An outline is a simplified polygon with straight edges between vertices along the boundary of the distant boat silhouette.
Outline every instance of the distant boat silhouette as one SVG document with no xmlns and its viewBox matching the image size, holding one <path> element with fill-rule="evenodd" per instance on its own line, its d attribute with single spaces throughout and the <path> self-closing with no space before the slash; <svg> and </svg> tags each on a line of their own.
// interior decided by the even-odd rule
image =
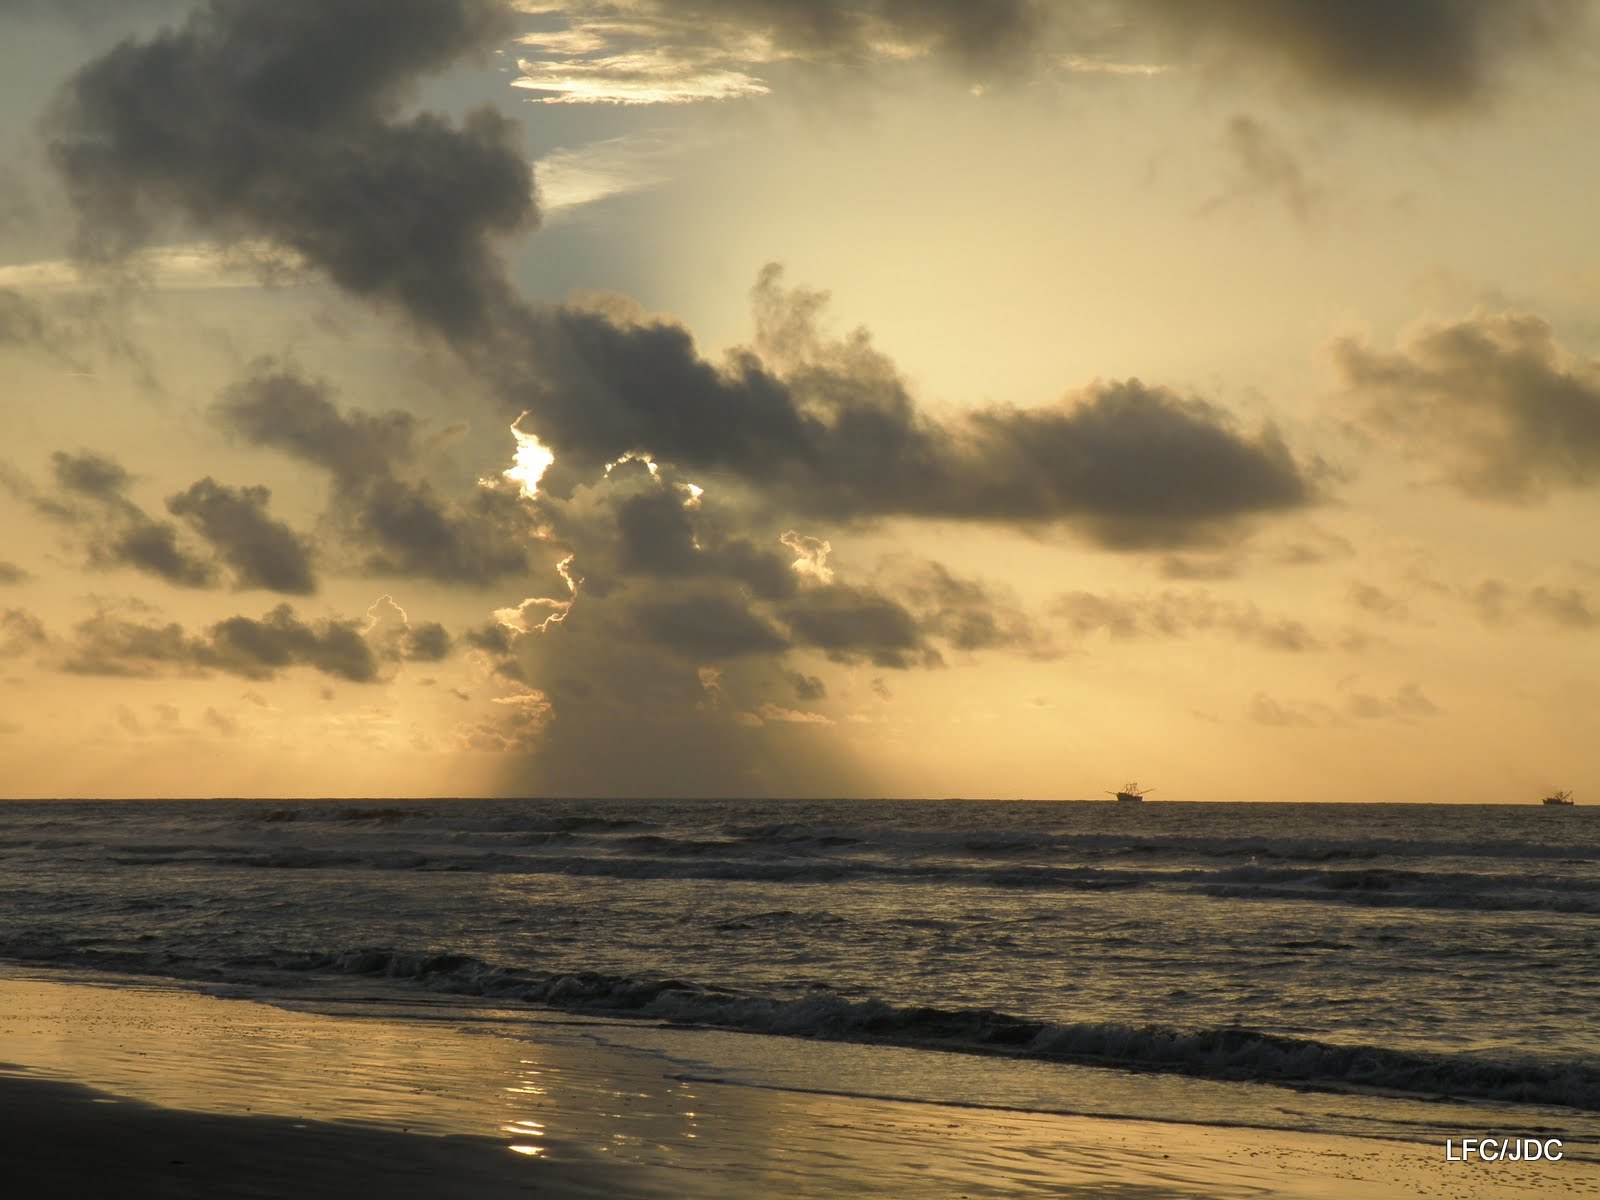
<svg viewBox="0 0 1600 1200">
<path fill-rule="evenodd" d="M 1115 797 L 1116 801 L 1123 803 L 1134 803 L 1143 801 L 1144 796 L 1157 789 L 1150 788 L 1140 789 L 1136 782 L 1130 782 L 1121 790 L 1107 792 Z"/>
<path fill-rule="evenodd" d="M 1571 806 L 1575 804 L 1572 794 L 1569 790 L 1559 790 L 1541 800 L 1544 806 Z"/>
</svg>

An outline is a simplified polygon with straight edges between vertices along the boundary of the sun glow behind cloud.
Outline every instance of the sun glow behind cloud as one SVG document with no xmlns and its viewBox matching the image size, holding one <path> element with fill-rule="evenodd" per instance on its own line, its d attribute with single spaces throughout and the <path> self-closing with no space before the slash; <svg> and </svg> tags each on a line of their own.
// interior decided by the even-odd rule
<svg viewBox="0 0 1600 1200">
<path fill-rule="evenodd" d="M 522 494 L 530 499 L 537 495 L 538 485 L 543 476 L 554 461 L 554 454 L 543 445 L 536 436 L 519 429 L 520 423 L 528 414 L 525 410 L 509 427 L 517 443 L 513 466 L 503 471 L 502 475 L 518 484 Z"/>
</svg>

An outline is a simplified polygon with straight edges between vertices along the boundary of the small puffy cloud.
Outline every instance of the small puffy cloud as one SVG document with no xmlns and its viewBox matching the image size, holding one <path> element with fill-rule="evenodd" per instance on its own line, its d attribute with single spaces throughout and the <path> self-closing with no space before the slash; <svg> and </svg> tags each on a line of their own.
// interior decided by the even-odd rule
<svg viewBox="0 0 1600 1200">
<path fill-rule="evenodd" d="M 53 492 L 31 492 L 30 499 L 40 513 L 71 528 L 85 541 L 90 564 L 98 568 L 133 567 L 178 586 L 200 588 L 216 586 L 226 569 L 238 588 L 256 588 L 292 594 L 308 594 L 316 589 L 309 541 L 269 515 L 270 492 L 262 487 L 233 488 L 206 477 L 167 499 L 168 511 L 183 521 L 187 537 L 176 523 L 155 519 L 126 495 L 133 478 L 117 461 L 89 450 L 76 453 L 57 452 L 52 456 Z"/>
<path fill-rule="evenodd" d="M 16 564 L 6 561 L 0 561 L 0 586 L 21 584 L 31 578 L 30 573 Z"/>
<path fill-rule="evenodd" d="M 800 672 L 790 672 L 788 678 L 797 699 L 807 703 L 824 699 L 828 693 L 823 679 Z"/>
<path fill-rule="evenodd" d="M 217 483 L 208 476 L 167 500 L 168 511 L 187 521 L 233 571 L 237 587 L 304 595 L 316 591 L 309 541 L 267 513 L 271 493 L 264 487 L 231 488 Z"/>
</svg>

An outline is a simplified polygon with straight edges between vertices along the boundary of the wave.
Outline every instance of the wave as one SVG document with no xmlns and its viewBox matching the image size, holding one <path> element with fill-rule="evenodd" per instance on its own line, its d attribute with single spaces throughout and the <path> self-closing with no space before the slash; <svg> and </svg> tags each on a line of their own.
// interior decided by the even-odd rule
<svg viewBox="0 0 1600 1200">
<path fill-rule="evenodd" d="M 548 972 L 500 966 L 460 953 L 369 948 L 332 951 L 281 951 L 237 957 L 219 965 L 168 954 L 142 961 L 130 953 L 103 953 L 91 944 L 45 938 L 0 948 L 9 957 L 188 978 L 261 983 L 317 974 L 378 977 L 439 992 L 530 1004 L 589 1016 L 616 1016 L 749 1033 L 980 1054 L 1333 1091 L 1362 1090 L 1429 1098 L 1563 1107 L 1600 1113 L 1600 1069 L 1581 1062 L 1486 1058 L 1478 1055 L 1332 1043 L 1239 1027 L 1191 1028 L 1099 1022 L 1049 1022 L 983 1009 L 899 1005 L 876 999 L 851 999 L 818 982 L 789 997 L 753 994 L 674 978 L 589 971 Z M 751 923 L 775 926 L 825 917 L 780 910 L 747 917 Z"/>
<path fill-rule="evenodd" d="M 1218 868 L 1016 862 L 968 862 L 934 859 L 888 859 L 846 847 L 820 846 L 814 837 L 781 852 L 756 852 L 724 840 L 667 837 L 637 832 L 611 838 L 607 845 L 575 844 L 572 835 L 549 831 L 484 845 L 456 840 L 295 839 L 265 846 L 210 842 L 112 843 L 103 848 L 106 862 L 139 867 L 206 864 L 248 870 L 419 872 L 448 872 L 641 880 L 717 880 L 803 885 L 865 880 L 1042 892 L 1104 892 L 1154 888 L 1218 900 L 1332 903 L 1371 907 L 1600 914 L 1600 874 L 1482 872 L 1389 866 L 1340 867 L 1250 863 Z"/>
<path fill-rule="evenodd" d="M 436 990 L 513 999 L 583 1013 L 648 1017 L 675 1023 L 789 1036 L 930 1048 L 1247 1081 L 1339 1089 L 1362 1088 L 1457 1099 L 1552 1105 L 1600 1112 L 1600 1070 L 1579 1063 L 1494 1060 L 1468 1055 L 1333 1044 L 1242 1028 L 1190 1029 L 1097 1022 L 1053 1024 L 990 1010 L 893 1005 L 876 999 L 852 1000 L 815 984 L 807 995 L 788 999 L 754 995 L 668 978 L 629 976 L 595 972 L 533 974 L 494 966 L 469 956 L 410 954 L 388 949 L 369 949 L 304 959 L 305 968 L 410 980 Z"/>
</svg>

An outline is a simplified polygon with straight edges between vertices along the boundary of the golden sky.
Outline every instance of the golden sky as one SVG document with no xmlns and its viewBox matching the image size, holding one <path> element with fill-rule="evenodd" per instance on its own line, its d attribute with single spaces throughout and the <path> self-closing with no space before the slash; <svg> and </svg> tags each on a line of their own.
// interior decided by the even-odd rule
<svg viewBox="0 0 1600 1200">
<path fill-rule="evenodd" d="M 1600 788 L 1588 731 L 1599 713 L 1600 553 L 1590 545 L 1600 474 L 1600 258 L 1592 234 L 1599 25 L 1585 0 L 1414 0 L 1398 6 L 1291 0 L 337 0 L 8 0 L 0 20 L 0 793 L 6 796 L 783 795 L 1093 797 L 1135 775 L 1170 800 L 1530 801 L 1554 787 Z"/>
</svg>

